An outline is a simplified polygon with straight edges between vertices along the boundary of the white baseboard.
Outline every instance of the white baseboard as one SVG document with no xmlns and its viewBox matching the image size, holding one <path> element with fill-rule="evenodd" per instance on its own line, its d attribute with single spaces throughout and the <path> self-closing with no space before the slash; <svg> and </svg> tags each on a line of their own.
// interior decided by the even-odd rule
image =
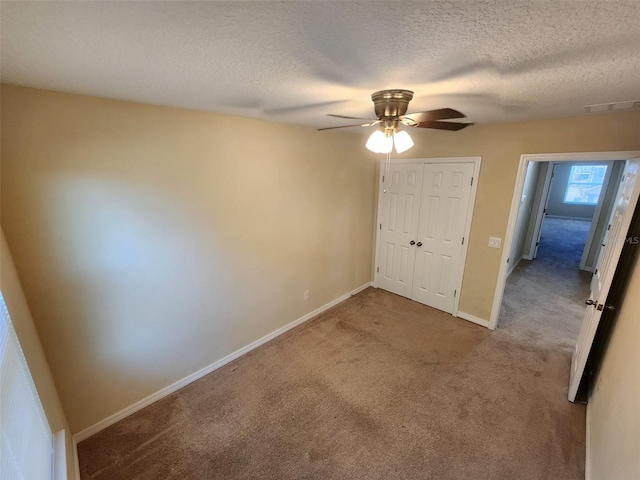
<svg viewBox="0 0 640 480">
<path fill-rule="evenodd" d="M 464 312 L 458 311 L 457 316 L 458 317 L 460 318 L 471 322 L 482 326 L 486 328 L 489 328 L 489 321 Z"/>
<path fill-rule="evenodd" d="M 234 352 L 190 375 L 144 398 L 120 411 L 115 413 L 91 426 L 80 431 L 73 435 L 74 445 L 84 440 L 119 421 L 189 384 L 225 365 L 293 328 L 299 325 L 371 286 L 372 282 L 368 282 L 352 291 L 326 304 L 288 324 Z"/>
<path fill-rule="evenodd" d="M 507 279 L 513 272 L 522 260 L 531 260 L 533 259 L 528 256 L 530 255 L 522 255 L 518 260 L 511 264 L 506 276 Z"/>
</svg>

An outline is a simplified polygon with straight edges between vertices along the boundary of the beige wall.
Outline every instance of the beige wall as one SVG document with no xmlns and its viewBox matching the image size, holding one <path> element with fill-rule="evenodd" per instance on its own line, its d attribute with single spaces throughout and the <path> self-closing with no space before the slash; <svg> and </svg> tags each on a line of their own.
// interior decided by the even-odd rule
<svg viewBox="0 0 640 480">
<path fill-rule="evenodd" d="M 71 479 L 75 479 L 74 456 L 71 434 L 61 402 L 48 364 L 29 308 L 26 300 L 3 232 L 0 241 L 0 290 L 7 306 L 13 326 L 28 364 L 33 379 L 45 412 L 51 430 L 54 434 L 65 429 L 67 477 Z"/>
<path fill-rule="evenodd" d="M 423 131 L 410 131 L 417 146 L 400 156 L 406 158 L 472 156 L 482 156 L 482 163 L 474 214 L 460 300 L 459 310 L 489 320 L 502 251 L 488 247 L 489 236 L 504 238 L 521 153 L 557 153 L 566 152 L 640 150 L 640 112 L 627 113 L 597 115 L 471 127 L 459 132 Z"/>
<path fill-rule="evenodd" d="M 2 92 L 2 224 L 73 432 L 89 426 L 371 280 L 374 211 L 375 159 L 366 154 L 356 135 L 212 114 L 4 86 Z M 303 291 L 309 289 L 311 298 L 303 302 Z"/>
<path fill-rule="evenodd" d="M 594 390 L 587 406 L 589 445 L 588 457 L 591 480 L 634 480 L 640 478 L 640 377 L 638 373 L 640 360 L 640 267 L 637 262 L 621 309 L 596 380 Z"/>
<path fill-rule="evenodd" d="M 365 150 L 363 133 L 316 132 L 308 128 L 233 117 L 4 86 L 2 93 L 2 222 L 73 431 L 79 431 L 366 282 L 371 280 L 376 157 Z M 640 113 L 630 113 L 471 127 L 460 132 L 411 131 L 417 145 L 401 158 L 483 156 L 459 310 L 488 320 L 502 251 L 487 247 L 488 236 L 504 237 L 520 154 L 640 149 Z M 301 300 L 304 289 L 311 289 L 311 301 Z"/>
</svg>

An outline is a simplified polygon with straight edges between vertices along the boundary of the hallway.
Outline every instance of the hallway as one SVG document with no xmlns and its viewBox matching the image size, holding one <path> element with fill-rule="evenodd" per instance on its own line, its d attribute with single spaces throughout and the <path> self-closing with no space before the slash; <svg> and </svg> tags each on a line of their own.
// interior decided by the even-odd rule
<svg viewBox="0 0 640 480">
<path fill-rule="evenodd" d="M 535 344 L 555 344 L 560 348 L 572 350 L 578 336 L 585 308 L 584 301 L 588 296 L 591 273 L 580 271 L 578 267 L 590 226 L 590 221 L 560 219 L 547 217 L 544 222 L 537 258 L 532 261 L 522 260 L 507 280 L 498 327 L 517 334 Z"/>
</svg>

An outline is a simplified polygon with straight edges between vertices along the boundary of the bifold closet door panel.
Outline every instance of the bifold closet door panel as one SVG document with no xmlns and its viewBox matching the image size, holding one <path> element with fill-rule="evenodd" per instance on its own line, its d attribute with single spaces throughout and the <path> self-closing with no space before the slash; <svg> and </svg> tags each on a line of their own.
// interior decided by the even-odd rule
<svg viewBox="0 0 640 480">
<path fill-rule="evenodd" d="M 378 255 L 379 271 L 376 276 L 376 286 L 405 297 L 411 297 L 416 250 L 415 246 L 417 233 L 424 168 L 424 164 L 391 164 L 385 183 L 386 193 L 381 192 L 381 229 L 379 250 Z"/>
<path fill-rule="evenodd" d="M 469 162 L 456 164 L 425 164 L 424 169 L 416 253 L 414 275 L 411 298 L 415 300 L 452 314 L 455 301 L 456 287 L 459 279 L 463 250 L 463 241 L 472 188 L 471 182 L 475 166 Z"/>
</svg>

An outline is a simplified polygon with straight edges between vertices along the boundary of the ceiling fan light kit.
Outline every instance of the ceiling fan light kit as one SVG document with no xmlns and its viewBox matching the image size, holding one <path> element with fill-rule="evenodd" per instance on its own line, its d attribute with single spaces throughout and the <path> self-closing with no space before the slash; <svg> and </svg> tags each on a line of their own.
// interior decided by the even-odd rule
<svg viewBox="0 0 640 480">
<path fill-rule="evenodd" d="M 366 143 L 366 148 L 375 153 L 381 153 L 386 154 L 391 152 L 394 146 L 397 153 L 401 153 L 409 149 L 414 146 L 414 142 L 408 133 L 404 130 L 396 131 L 378 129 L 373 132 Z"/>
<path fill-rule="evenodd" d="M 397 153 L 401 153 L 413 147 L 414 143 L 409 134 L 403 130 L 399 130 L 398 126 L 403 125 L 408 127 L 427 128 L 452 131 L 457 131 L 474 124 L 440 121 L 467 117 L 462 112 L 449 108 L 406 114 L 408 106 L 414 95 L 413 91 L 400 89 L 378 91 L 371 95 L 377 119 L 369 119 L 337 115 L 328 115 L 333 117 L 360 120 L 367 120 L 367 123 L 334 127 L 329 127 L 318 129 L 323 130 L 340 128 L 379 126 L 372 134 L 366 142 L 366 148 L 375 153 L 390 153 L 394 146 Z"/>
<path fill-rule="evenodd" d="M 393 138 L 389 136 L 382 130 L 375 130 L 371 135 L 367 141 L 365 146 L 369 150 L 375 153 L 390 153 L 392 149 L 393 143 Z"/>
<path fill-rule="evenodd" d="M 393 136 L 394 140 L 395 151 L 399 154 L 413 147 L 414 143 L 410 135 L 406 131 L 402 130 L 400 131 L 396 131 Z"/>
</svg>

